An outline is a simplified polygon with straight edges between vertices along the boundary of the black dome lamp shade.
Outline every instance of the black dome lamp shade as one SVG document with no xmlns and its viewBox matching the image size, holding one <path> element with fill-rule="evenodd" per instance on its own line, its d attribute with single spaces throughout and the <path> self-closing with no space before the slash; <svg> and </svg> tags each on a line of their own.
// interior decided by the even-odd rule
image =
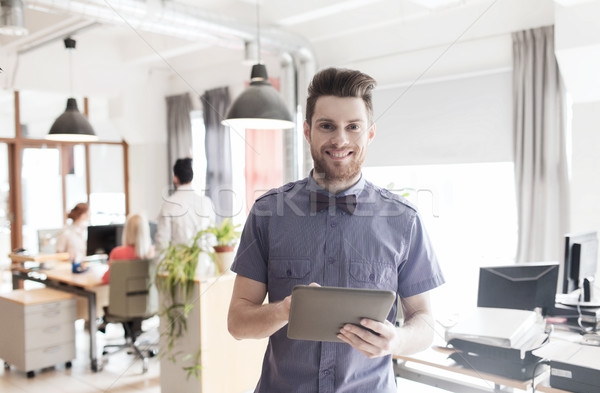
<svg viewBox="0 0 600 393">
<path fill-rule="evenodd" d="M 259 0 L 256 1 L 257 29 L 257 52 L 259 61 L 252 68 L 250 85 L 242 92 L 232 104 L 229 109 L 225 119 L 221 123 L 224 125 L 240 130 L 247 129 L 286 129 L 295 127 L 294 119 L 279 93 L 271 84 L 268 79 L 267 71 L 265 65 L 261 63 L 260 37 Z"/>
<path fill-rule="evenodd" d="M 76 98 L 68 98 L 65 112 L 58 117 L 54 122 L 49 132 L 46 136 L 46 139 L 60 141 L 86 142 L 91 141 L 95 141 L 98 139 L 89 121 L 78 109 Z M 69 37 L 64 40 L 66 48 L 71 50 L 75 48 L 76 41 Z M 68 74 L 71 76 L 70 69 Z"/>
<path fill-rule="evenodd" d="M 78 141 L 82 142 L 89 141 L 94 141 L 98 139 L 91 125 L 87 119 L 78 109 L 76 98 L 68 98 L 65 112 L 58 117 L 54 122 L 46 138 L 50 140 L 67 141 Z"/>
<path fill-rule="evenodd" d="M 282 129 L 293 128 L 295 125 L 292 115 L 279 94 L 268 80 L 266 68 L 263 64 L 255 64 L 252 68 L 251 81 L 250 85 L 244 90 L 232 104 L 227 114 L 226 119 L 221 124 L 238 129 Z"/>
</svg>

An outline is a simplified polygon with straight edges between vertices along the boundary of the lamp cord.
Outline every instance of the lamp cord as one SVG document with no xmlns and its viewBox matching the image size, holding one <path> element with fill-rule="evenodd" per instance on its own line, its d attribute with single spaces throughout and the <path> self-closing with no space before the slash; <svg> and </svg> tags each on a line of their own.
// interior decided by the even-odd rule
<svg viewBox="0 0 600 393">
<path fill-rule="evenodd" d="M 72 60 L 73 56 L 72 49 L 67 49 L 69 53 L 69 93 L 70 97 L 73 97 L 73 84 L 72 65 Z"/>
<path fill-rule="evenodd" d="M 259 13 L 260 5 L 260 0 L 256 0 L 256 11 L 257 31 L 257 57 L 258 63 L 262 63 L 261 54 L 260 33 L 260 11 Z"/>
</svg>

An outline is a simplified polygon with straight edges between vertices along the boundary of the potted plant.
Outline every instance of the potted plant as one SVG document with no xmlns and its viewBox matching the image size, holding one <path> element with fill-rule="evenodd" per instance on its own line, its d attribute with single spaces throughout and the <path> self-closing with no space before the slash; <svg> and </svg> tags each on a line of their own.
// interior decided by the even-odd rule
<svg viewBox="0 0 600 393">
<path fill-rule="evenodd" d="M 225 218 L 219 226 L 215 225 L 209 227 L 203 232 L 209 233 L 215 236 L 216 242 L 213 246 L 214 252 L 212 256 L 218 270 L 223 273 L 229 269 L 234 258 L 234 248 L 241 235 L 241 232 L 236 230 L 240 225 L 234 225 L 230 218 Z"/>
<path fill-rule="evenodd" d="M 200 375 L 200 349 L 195 353 L 183 353 L 179 351 L 173 351 L 176 340 L 187 331 L 187 318 L 194 306 L 195 296 L 194 290 L 196 271 L 201 254 L 207 251 L 202 248 L 200 239 L 204 235 L 204 231 L 199 231 L 189 245 L 183 244 L 170 244 L 160 255 L 155 275 L 155 284 L 166 300 L 162 302 L 159 312 L 160 315 L 166 318 L 167 323 L 161 335 L 165 337 L 167 352 L 161 355 L 168 356 L 168 359 L 175 363 L 181 363 L 188 376 L 193 375 L 198 379 Z"/>
</svg>

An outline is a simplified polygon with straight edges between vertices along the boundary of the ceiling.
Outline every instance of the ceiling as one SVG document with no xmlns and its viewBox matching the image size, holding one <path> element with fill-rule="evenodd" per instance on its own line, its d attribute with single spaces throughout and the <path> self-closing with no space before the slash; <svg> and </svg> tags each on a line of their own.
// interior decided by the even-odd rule
<svg viewBox="0 0 600 393">
<path fill-rule="evenodd" d="M 317 67 L 328 65 L 367 67 L 370 62 L 385 59 L 404 64 L 404 55 L 435 49 L 435 53 L 422 59 L 427 65 L 458 43 L 470 43 L 472 52 L 478 40 L 499 39 L 504 50 L 510 43 L 510 32 L 554 23 L 554 0 L 259 0 L 258 8 L 254 0 L 24 0 L 26 8 L 25 19 L 29 35 L 18 37 L 0 35 L 0 66 L 4 71 L 1 76 L 4 88 L 20 88 L 25 74 L 39 74 L 38 65 L 43 60 L 46 75 L 56 75 L 57 83 L 64 85 L 66 61 L 62 39 L 69 35 L 77 40 L 77 56 L 73 67 L 85 70 L 81 80 L 92 74 L 115 85 L 126 83 L 130 76 L 122 70 L 162 70 L 176 75 L 224 67 L 234 63 L 239 65 L 247 76 L 248 65 L 242 66 L 245 41 L 255 41 L 257 36 L 257 18 L 260 18 L 261 57 L 266 63 L 279 61 L 281 53 L 302 53 L 315 59 Z M 479 59 L 473 53 L 468 54 L 474 59 L 472 68 L 491 67 L 507 60 L 494 59 L 495 53 L 486 54 Z M 406 68 L 414 75 L 424 71 L 424 65 L 417 63 Z M 44 84 L 36 80 L 35 85 L 45 89 Z M 277 74 L 276 67 L 272 67 L 269 74 Z M 433 77 L 436 70 L 426 69 Z"/>
<path fill-rule="evenodd" d="M 260 0 L 257 8 L 255 0 L 131 0 L 127 1 L 103 0 L 25 0 L 26 9 L 25 18 L 29 34 L 22 37 L 0 36 L 0 43 L 4 51 L 24 53 L 60 40 L 70 34 L 80 39 L 101 39 L 118 43 L 121 61 L 131 64 L 160 66 L 167 59 L 192 68 L 196 58 L 203 58 L 203 62 L 217 63 L 232 60 L 225 57 L 221 48 L 229 49 L 231 57 L 243 57 L 244 40 L 255 41 L 257 34 L 257 22 L 260 17 L 261 43 L 266 55 L 300 47 L 308 47 L 359 31 L 366 32 L 379 29 L 383 26 L 395 25 L 443 14 L 451 9 L 466 8 L 486 0 L 436 0 L 448 3 L 432 8 L 419 4 L 422 0 Z M 161 21 L 163 10 L 172 10 L 176 17 L 188 16 L 188 20 Z M 191 65 L 189 56 L 193 57 Z"/>
</svg>

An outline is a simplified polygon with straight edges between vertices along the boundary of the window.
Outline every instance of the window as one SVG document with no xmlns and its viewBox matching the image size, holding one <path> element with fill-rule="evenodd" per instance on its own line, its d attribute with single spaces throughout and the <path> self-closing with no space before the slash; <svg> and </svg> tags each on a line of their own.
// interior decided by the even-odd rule
<svg viewBox="0 0 600 393">
<path fill-rule="evenodd" d="M 493 163 L 432 165 L 386 167 L 367 167 L 363 169 L 364 176 L 377 185 L 386 187 L 402 195 L 416 205 L 422 217 L 435 249 L 446 279 L 446 284 L 432 293 L 436 315 L 443 318 L 446 313 L 454 313 L 475 306 L 480 266 L 514 262 L 517 242 L 517 216 L 514 181 L 513 163 L 508 162 Z"/>
<path fill-rule="evenodd" d="M 25 248 L 31 252 L 53 252 L 50 247 L 39 248 L 41 241 L 64 226 L 67 213 L 76 203 L 89 201 L 92 215 L 91 224 L 96 225 L 115 222 L 124 223 L 127 207 L 126 173 L 127 145 L 119 139 L 115 141 L 115 134 L 108 135 L 109 131 L 116 131 L 109 118 L 107 100 L 96 99 L 96 122 L 101 125 L 96 131 L 103 141 L 78 144 L 45 140 L 45 136 L 54 120 L 64 111 L 66 100 L 65 95 L 30 91 L 24 93 L 0 91 L 0 102 L 7 103 L 0 112 L 1 138 L 0 161 L 8 162 L 6 173 L 0 172 L 0 250 L 5 256 L 14 248 Z M 83 113 L 86 100 L 79 100 L 80 109 Z"/>
</svg>

